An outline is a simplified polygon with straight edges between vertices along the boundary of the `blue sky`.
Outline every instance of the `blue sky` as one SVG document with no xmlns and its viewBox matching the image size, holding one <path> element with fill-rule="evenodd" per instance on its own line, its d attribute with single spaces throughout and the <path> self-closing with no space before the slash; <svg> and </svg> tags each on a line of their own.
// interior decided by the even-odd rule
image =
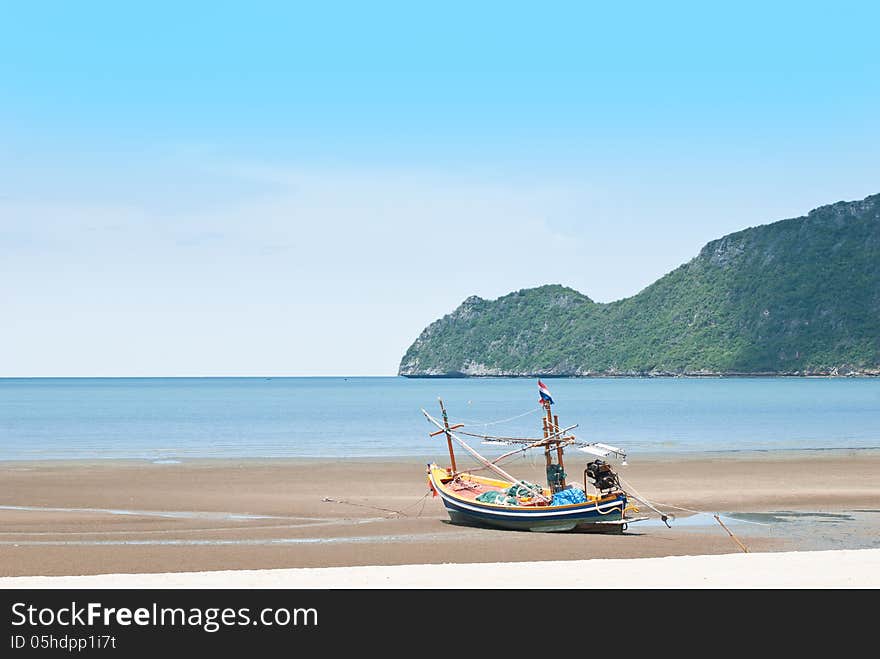
<svg viewBox="0 0 880 659">
<path fill-rule="evenodd" d="M 179 375 L 392 375 L 405 349 L 423 327 L 474 293 L 489 298 L 543 283 L 565 283 L 602 302 L 627 297 L 693 256 L 706 241 L 745 227 L 803 214 L 818 205 L 880 192 L 880 53 L 876 30 L 880 13 L 871 3 L 625 3 L 444 3 L 428 8 L 409 3 L 320 3 L 185 3 L 0 3 L 0 267 L 0 376 Z"/>
</svg>

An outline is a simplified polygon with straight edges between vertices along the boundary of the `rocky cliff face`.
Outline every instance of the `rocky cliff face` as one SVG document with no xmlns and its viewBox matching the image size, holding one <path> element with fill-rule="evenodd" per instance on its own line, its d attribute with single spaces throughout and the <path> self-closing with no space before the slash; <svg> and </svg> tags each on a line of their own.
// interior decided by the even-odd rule
<svg viewBox="0 0 880 659">
<path fill-rule="evenodd" d="M 880 194 L 855 202 L 841 202 L 815 209 L 805 216 L 739 231 L 708 243 L 697 256 L 631 298 L 600 305 L 574 290 L 556 284 L 518 291 L 492 301 L 473 296 L 452 312 L 428 326 L 403 356 L 398 373 L 409 376 L 550 375 L 566 376 L 599 375 L 829 374 L 880 373 Z"/>
</svg>

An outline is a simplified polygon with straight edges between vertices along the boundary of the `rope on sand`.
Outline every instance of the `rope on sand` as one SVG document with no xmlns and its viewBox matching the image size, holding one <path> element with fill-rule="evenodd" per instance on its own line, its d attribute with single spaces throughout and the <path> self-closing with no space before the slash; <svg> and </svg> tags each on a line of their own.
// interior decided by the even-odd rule
<svg viewBox="0 0 880 659">
<path fill-rule="evenodd" d="M 419 511 L 417 517 L 421 515 L 427 496 L 432 493 L 429 489 L 421 498 L 410 505 L 405 507 L 401 510 L 392 509 L 364 504 L 356 503 L 350 501 L 328 497 L 323 497 L 321 501 L 335 503 L 364 508 L 386 512 L 406 517 L 407 515 L 404 511 L 412 508 L 422 502 L 422 507 Z"/>
<path fill-rule="evenodd" d="M 412 508 L 421 503 L 421 507 L 420 507 L 416 517 L 420 517 L 424 509 L 425 504 L 428 496 L 432 494 L 431 488 L 427 490 L 423 496 L 412 504 L 408 506 L 403 508 L 402 510 L 408 510 Z M 405 513 L 400 513 L 405 515 Z"/>
</svg>

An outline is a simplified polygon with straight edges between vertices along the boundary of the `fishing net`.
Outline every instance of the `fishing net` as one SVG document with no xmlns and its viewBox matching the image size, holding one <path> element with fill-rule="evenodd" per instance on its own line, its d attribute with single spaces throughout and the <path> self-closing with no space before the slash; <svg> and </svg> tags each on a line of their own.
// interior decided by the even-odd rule
<svg viewBox="0 0 880 659">
<path fill-rule="evenodd" d="M 579 503 L 585 503 L 587 500 L 586 496 L 583 490 L 578 488 L 567 488 L 554 493 L 551 503 L 552 506 L 578 504 Z"/>
<path fill-rule="evenodd" d="M 513 506 L 517 504 L 517 500 L 515 497 L 507 496 L 507 493 L 491 490 L 478 495 L 475 499 L 480 502 L 501 505 Z"/>
<path fill-rule="evenodd" d="M 526 481 L 520 481 L 520 483 L 514 484 L 509 487 L 506 492 L 507 496 L 518 497 L 516 496 L 527 497 L 534 496 L 536 492 L 541 492 L 541 487 Z"/>
</svg>

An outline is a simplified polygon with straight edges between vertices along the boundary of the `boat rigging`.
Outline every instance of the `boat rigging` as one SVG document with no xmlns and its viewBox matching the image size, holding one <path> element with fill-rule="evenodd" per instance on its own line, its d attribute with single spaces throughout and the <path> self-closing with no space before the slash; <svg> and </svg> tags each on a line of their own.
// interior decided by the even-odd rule
<svg viewBox="0 0 880 659">
<path fill-rule="evenodd" d="M 610 456 L 622 459 L 625 465 L 626 453 L 623 449 L 598 442 L 581 442 L 571 432 L 578 424 L 562 427 L 552 411 L 553 400 L 547 387 L 539 380 L 540 402 L 543 408 L 542 437 L 511 437 L 473 433 L 460 430 L 465 424 L 450 424 L 445 404 L 440 399 L 441 421 L 422 409 L 424 417 L 438 429 L 428 435 L 446 437 L 450 466 L 445 468 L 429 463 L 427 470 L 431 491 L 441 498 L 453 522 L 472 523 L 500 528 L 540 531 L 568 531 L 573 530 L 623 532 L 629 523 L 647 518 L 628 517 L 626 513 L 639 511 L 629 501 L 610 465 L 600 459 L 590 462 L 584 472 L 583 485 L 568 482 L 564 459 L 564 449 L 568 447 L 603 458 Z M 523 451 L 540 448 L 544 450 L 547 487 L 517 479 L 498 465 L 501 460 Z M 482 439 L 486 443 L 518 447 L 491 460 L 474 450 L 460 435 Z M 480 468 L 459 471 L 456 461 L 454 442 L 480 463 Z M 470 472 L 488 468 L 497 478 L 477 476 Z M 588 493 L 588 480 L 597 493 Z"/>
</svg>

